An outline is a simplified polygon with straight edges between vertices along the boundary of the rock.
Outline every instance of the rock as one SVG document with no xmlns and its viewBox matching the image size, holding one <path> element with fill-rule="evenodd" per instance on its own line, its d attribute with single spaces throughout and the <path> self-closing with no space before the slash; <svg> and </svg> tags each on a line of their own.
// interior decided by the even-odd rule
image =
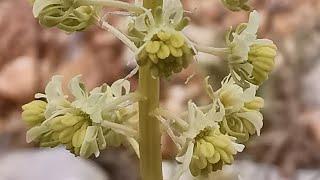
<svg viewBox="0 0 320 180">
<path fill-rule="evenodd" d="M 3 98 L 9 99 L 16 102 L 20 102 L 25 100 L 33 96 L 33 92 L 35 87 L 36 79 L 35 60 L 29 57 L 23 56 L 25 57 L 20 57 L 14 60 L 7 64 L 1 69 L 0 74 L 0 96 L 5 97 Z"/>
<path fill-rule="evenodd" d="M 22 150 L 5 154 L 0 157 L 0 179 L 3 180 L 70 180 L 87 180 L 91 179 L 96 180 L 106 180 L 110 179 L 107 176 L 98 166 L 91 162 L 74 156 L 61 148 L 47 150 Z"/>
</svg>

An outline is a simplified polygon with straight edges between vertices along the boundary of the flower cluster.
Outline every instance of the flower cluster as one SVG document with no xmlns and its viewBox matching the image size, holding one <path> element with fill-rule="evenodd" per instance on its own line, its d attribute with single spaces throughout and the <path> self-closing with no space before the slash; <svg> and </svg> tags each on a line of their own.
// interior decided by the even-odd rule
<svg viewBox="0 0 320 180">
<path fill-rule="evenodd" d="M 191 45 L 181 31 L 188 23 L 189 19 L 183 16 L 183 10 L 181 2 L 178 0 L 165 0 L 163 6 L 157 8 L 154 14 L 152 14 L 148 11 L 141 15 L 133 18 L 131 23 L 129 25 L 129 38 L 133 40 L 136 45 L 139 49 L 137 53 L 137 63 L 141 66 L 149 66 L 154 77 L 169 77 L 174 73 L 179 73 L 182 69 L 187 67 L 192 61 L 195 52 L 193 50 Z"/>
<path fill-rule="evenodd" d="M 237 84 L 244 88 L 249 88 L 251 84 L 257 85 L 261 85 L 265 80 L 267 80 L 270 73 L 273 69 L 275 64 L 275 59 L 277 52 L 277 48 L 275 44 L 270 40 L 266 39 L 257 39 L 257 33 L 260 21 L 260 17 L 257 11 L 252 11 L 250 15 L 248 23 L 245 23 L 238 25 L 234 32 L 232 28 L 228 31 L 226 37 L 226 41 L 227 47 L 225 48 L 204 47 L 196 44 L 196 47 L 199 51 L 219 56 L 227 57 L 228 66 L 232 77 Z"/>
<path fill-rule="evenodd" d="M 193 103 L 189 101 L 187 114 L 179 116 L 173 114 L 166 110 L 160 108 L 156 110 L 154 114 L 162 123 L 164 128 L 180 150 L 178 161 L 182 162 L 181 169 L 173 179 L 179 179 L 180 175 L 189 168 L 190 171 L 193 176 L 206 175 L 213 171 L 221 170 L 224 165 L 230 164 L 234 161 L 234 157 L 237 153 L 242 151 L 244 147 L 241 143 L 246 142 L 250 136 L 255 134 L 260 135 L 260 130 L 263 124 L 262 119 L 262 115 L 259 111 L 263 106 L 263 99 L 255 96 L 257 88 L 254 84 L 245 90 L 235 82 L 229 74 L 224 80 L 220 89 L 214 92 L 212 88 L 208 83 L 208 77 L 205 82 L 207 94 L 212 98 L 212 103 L 206 106 L 198 107 Z"/>
<path fill-rule="evenodd" d="M 161 31 L 153 36 L 151 40 L 147 41 L 143 49 L 138 55 L 137 60 L 138 65 L 142 66 L 146 65 L 150 66 L 152 75 L 155 77 L 170 77 L 174 73 L 179 73 L 183 68 L 187 68 L 191 61 L 192 61 L 193 51 L 186 45 L 184 37 L 181 32 L 174 32 L 170 33 L 170 32 Z"/>
<path fill-rule="evenodd" d="M 221 122 L 225 115 L 225 111 L 223 105 L 217 101 L 213 104 L 212 103 L 206 113 L 190 101 L 188 104 L 188 112 L 186 119 L 182 119 L 164 110 L 159 109 L 155 113 L 156 117 L 160 120 L 170 136 L 180 150 L 177 160 L 183 164 L 177 174 L 171 179 L 179 179 L 183 172 L 189 169 L 193 176 L 206 175 L 213 171 L 221 170 L 224 165 L 232 163 L 235 155 L 243 150 L 244 146 L 236 143 L 236 138 L 220 132 L 219 122 Z M 176 127 L 172 125 L 176 123 Z M 177 129 L 177 125 L 181 127 Z"/>
<path fill-rule="evenodd" d="M 97 6 L 85 5 L 83 2 L 74 0 L 45 0 L 47 1 L 39 0 L 35 0 L 33 7 L 33 13 L 35 17 L 39 19 L 40 24 L 46 27 L 56 27 L 67 32 L 81 31 L 85 29 L 93 23 L 94 19 L 98 12 L 99 7 Z"/>
<path fill-rule="evenodd" d="M 260 18 L 258 12 L 254 11 L 250 15 L 249 22 L 246 24 L 242 24 L 237 27 L 234 33 L 229 32 L 226 38 L 227 44 L 230 51 L 228 55 L 228 61 L 231 73 L 234 80 L 240 85 L 244 87 L 248 87 L 249 86 L 248 82 L 256 85 L 260 85 L 268 78 L 268 74 L 272 71 L 273 67 L 274 67 L 277 47 L 273 43 L 271 40 L 265 39 L 258 39 L 256 34 L 259 26 Z"/>
<path fill-rule="evenodd" d="M 37 94 L 36 97 L 40 100 L 35 100 L 23 106 L 22 118 L 29 127 L 27 134 L 27 142 L 33 141 L 38 142 L 41 147 L 55 147 L 59 145 L 64 145 L 70 152 L 83 157 L 89 157 L 93 154 L 98 157 L 100 151 L 108 146 L 118 146 L 125 143 L 126 137 L 131 137 L 129 142 L 133 142 L 132 139 L 136 137 L 136 132 L 135 127 L 131 126 L 128 120 L 136 115 L 136 110 L 132 104 L 139 100 L 139 95 L 135 93 L 129 93 L 130 87 L 128 81 L 122 79 L 117 81 L 110 86 L 105 84 L 92 90 L 91 92 L 87 92 L 83 83 L 80 82 L 80 76 L 76 76 L 70 81 L 69 86 L 71 93 L 75 98 L 71 103 L 64 94 L 61 86 L 62 80 L 62 76 L 53 76 L 52 80 L 46 85 L 45 94 Z M 133 143 L 134 147 L 137 144 Z"/>
<path fill-rule="evenodd" d="M 189 168 L 192 175 L 195 176 L 203 175 L 207 175 L 213 171 L 221 170 L 224 165 L 233 163 L 234 159 L 234 155 L 236 155 L 238 151 L 242 151 L 242 148 L 238 149 L 236 148 L 234 143 L 235 139 L 234 137 L 224 134 L 220 132 L 219 128 L 209 128 L 205 129 L 198 134 L 195 139 L 195 143 L 193 151 L 193 155 L 190 164 Z"/>
<path fill-rule="evenodd" d="M 231 76 L 227 76 L 222 83 L 222 87 L 214 93 L 211 87 L 206 80 L 206 84 L 207 90 L 212 98 L 218 98 L 223 105 L 225 109 L 225 115 L 223 119 L 219 123 L 221 132 L 232 136 L 237 138 L 237 142 L 243 143 L 247 141 L 251 135 L 257 134 L 260 135 L 260 130 L 263 125 L 263 117 L 259 110 L 264 107 L 264 101 L 261 97 L 257 97 L 256 94 L 257 86 L 253 85 L 249 88 L 244 90 L 237 84 L 232 80 Z"/>
</svg>

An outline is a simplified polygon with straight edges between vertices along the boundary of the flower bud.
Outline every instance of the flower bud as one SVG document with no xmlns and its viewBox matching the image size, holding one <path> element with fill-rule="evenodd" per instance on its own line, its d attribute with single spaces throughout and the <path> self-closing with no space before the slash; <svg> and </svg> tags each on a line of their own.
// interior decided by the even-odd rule
<svg viewBox="0 0 320 180">
<path fill-rule="evenodd" d="M 193 176 L 206 175 L 213 171 L 221 170 L 223 165 L 227 164 L 231 164 L 234 160 L 234 155 L 236 155 L 238 151 L 236 147 L 232 137 L 225 135 L 220 132 L 218 128 L 205 128 L 195 139 L 195 145 L 193 150 L 193 154 L 191 162 L 189 168 Z"/>
<path fill-rule="evenodd" d="M 35 100 L 31 102 L 22 106 L 23 111 L 22 114 L 22 119 L 29 127 L 33 127 L 38 125 L 42 123 L 45 119 L 44 113 L 46 109 L 47 103 L 44 101 L 39 100 Z"/>
<path fill-rule="evenodd" d="M 259 110 L 263 108 L 264 106 L 264 99 L 260 97 L 255 97 L 252 101 L 248 102 L 245 103 L 244 107 L 248 109 L 255 110 Z"/>
<path fill-rule="evenodd" d="M 258 85 L 262 84 L 268 77 L 269 73 L 273 70 L 275 64 L 275 60 L 277 48 L 273 43 L 268 43 L 270 44 L 255 44 L 250 47 L 249 55 L 248 58 L 248 62 L 252 64 L 253 65 L 253 69 L 252 74 L 253 78 L 248 80 L 253 84 Z"/>
<path fill-rule="evenodd" d="M 238 11 L 242 10 L 249 11 L 251 10 L 251 7 L 247 4 L 248 2 L 248 0 L 221 0 L 221 1 L 224 5 L 227 8 L 232 11 Z"/>
</svg>

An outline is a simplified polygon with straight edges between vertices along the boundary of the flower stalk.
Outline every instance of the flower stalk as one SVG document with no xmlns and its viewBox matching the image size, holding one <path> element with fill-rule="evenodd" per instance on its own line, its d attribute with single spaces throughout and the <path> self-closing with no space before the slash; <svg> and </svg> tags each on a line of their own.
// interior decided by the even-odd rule
<svg viewBox="0 0 320 180">
<path fill-rule="evenodd" d="M 160 82 L 159 78 L 152 77 L 151 71 L 148 66 L 144 66 L 139 68 L 139 90 L 140 94 L 146 98 L 146 99 L 139 102 L 139 138 L 140 160 L 140 164 L 141 180 L 162 180 L 162 166 L 161 147 L 161 143 L 160 122 L 151 114 L 155 109 L 159 107 L 159 100 Z M 143 6 L 147 9 L 151 9 L 153 13 L 158 6 L 162 6 L 162 0 L 143 0 Z"/>
<path fill-rule="evenodd" d="M 159 105 L 159 78 L 154 79 L 151 74 L 149 67 L 145 66 L 139 69 L 139 90 L 142 96 L 146 97 L 146 99 L 139 102 L 139 130 L 140 160 L 140 164 L 141 180 L 162 180 L 161 154 L 161 147 L 160 145 L 161 141 L 160 124 L 158 120 L 153 116 L 152 117 L 152 113 Z"/>
</svg>

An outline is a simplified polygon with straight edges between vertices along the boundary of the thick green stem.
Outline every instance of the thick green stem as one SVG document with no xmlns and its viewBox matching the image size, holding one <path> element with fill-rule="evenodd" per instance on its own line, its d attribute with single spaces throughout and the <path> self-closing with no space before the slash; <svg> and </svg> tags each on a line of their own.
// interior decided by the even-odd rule
<svg viewBox="0 0 320 180">
<path fill-rule="evenodd" d="M 144 66 L 139 68 L 139 91 L 143 97 L 147 98 L 139 102 L 139 138 L 140 160 L 140 164 L 141 180 L 162 180 L 162 168 L 161 147 L 161 143 L 160 122 L 152 114 L 155 109 L 159 107 L 159 92 L 160 88 L 159 82 L 159 78 L 155 79 L 152 77 L 149 66 Z M 146 9 L 150 9 L 154 12 L 157 6 L 162 6 L 162 0 L 143 0 L 143 5 Z"/>
<path fill-rule="evenodd" d="M 148 66 L 144 66 L 139 68 L 139 91 L 146 99 L 139 102 L 139 134 L 140 156 L 140 164 L 141 180 L 162 180 L 161 152 L 161 145 L 160 122 L 151 114 L 155 109 L 159 107 L 159 79 L 154 79 L 152 78 L 150 70 Z"/>
</svg>

